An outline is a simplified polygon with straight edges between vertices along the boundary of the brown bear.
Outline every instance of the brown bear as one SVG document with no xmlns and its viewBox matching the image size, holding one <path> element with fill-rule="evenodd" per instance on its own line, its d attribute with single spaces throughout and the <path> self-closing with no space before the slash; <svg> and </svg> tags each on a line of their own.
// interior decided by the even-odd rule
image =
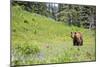
<svg viewBox="0 0 100 67">
<path fill-rule="evenodd" d="M 73 40 L 73 45 L 76 46 L 82 46 L 83 44 L 83 38 L 81 33 L 79 32 L 71 32 L 71 37 Z"/>
</svg>

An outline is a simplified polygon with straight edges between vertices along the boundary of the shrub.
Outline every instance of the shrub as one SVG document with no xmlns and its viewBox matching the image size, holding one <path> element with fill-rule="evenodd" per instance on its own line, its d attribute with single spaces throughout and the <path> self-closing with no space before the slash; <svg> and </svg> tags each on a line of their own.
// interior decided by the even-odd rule
<svg viewBox="0 0 100 67">
<path fill-rule="evenodd" d="M 22 45 L 18 45 L 16 46 L 16 50 L 19 50 L 17 51 L 22 53 L 21 54 L 25 55 L 34 54 L 38 54 L 36 53 L 40 52 L 40 48 L 36 45 L 23 44 Z"/>
<path fill-rule="evenodd" d="M 27 45 L 26 47 L 25 45 L 24 52 L 26 54 L 35 54 L 39 52 L 40 51 L 38 46 L 34 45 L 34 46 Z"/>
<path fill-rule="evenodd" d="M 34 17 L 33 19 L 32 17 L 32 21 L 35 21 Z"/>
<path fill-rule="evenodd" d="M 27 20 L 23 20 L 25 21 L 23 22 L 28 24 L 29 22 Z"/>
</svg>

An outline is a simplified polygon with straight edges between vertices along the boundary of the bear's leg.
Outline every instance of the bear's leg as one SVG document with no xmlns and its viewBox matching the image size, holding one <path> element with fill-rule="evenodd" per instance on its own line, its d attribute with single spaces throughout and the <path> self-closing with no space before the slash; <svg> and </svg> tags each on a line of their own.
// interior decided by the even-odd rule
<svg viewBox="0 0 100 67">
<path fill-rule="evenodd" d="M 84 45 L 83 44 L 83 40 L 80 40 L 80 46 Z"/>
<path fill-rule="evenodd" d="M 77 46 L 81 46 L 82 45 L 82 41 L 83 40 L 79 39 L 77 41 Z"/>
<path fill-rule="evenodd" d="M 78 46 L 76 45 L 78 44 L 76 40 L 74 40 L 74 46 Z"/>
<path fill-rule="evenodd" d="M 80 46 L 80 42 L 77 41 L 77 46 Z"/>
<path fill-rule="evenodd" d="M 75 40 L 73 40 L 73 45 L 76 46 L 77 44 Z"/>
</svg>

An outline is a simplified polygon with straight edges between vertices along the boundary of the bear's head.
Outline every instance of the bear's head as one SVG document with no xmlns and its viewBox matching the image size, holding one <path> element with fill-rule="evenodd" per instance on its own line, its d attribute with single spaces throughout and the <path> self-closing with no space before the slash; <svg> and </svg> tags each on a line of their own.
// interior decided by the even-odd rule
<svg viewBox="0 0 100 67">
<path fill-rule="evenodd" d="M 77 32 L 71 32 L 71 38 L 75 38 L 74 37 L 76 33 Z"/>
<path fill-rule="evenodd" d="M 77 38 L 81 38 L 82 36 L 81 32 L 71 32 L 71 38 L 75 38 L 73 37 Z"/>
</svg>

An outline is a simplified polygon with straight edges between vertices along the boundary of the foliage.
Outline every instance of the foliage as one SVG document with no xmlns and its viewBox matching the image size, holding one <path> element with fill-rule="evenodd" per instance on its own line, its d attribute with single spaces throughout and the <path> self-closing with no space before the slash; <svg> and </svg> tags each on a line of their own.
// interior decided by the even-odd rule
<svg viewBox="0 0 100 67">
<path fill-rule="evenodd" d="M 79 27 L 83 25 L 83 23 L 95 23 L 96 18 L 95 20 L 96 14 L 95 13 L 96 11 L 95 6 L 90 6 L 76 5 L 69 5 L 63 4 L 59 4 L 59 10 L 58 15 L 59 19 L 57 20 L 62 21 L 63 21 L 69 24 L 69 25 L 73 25 L 71 24 L 78 26 Z M 91 21 L 92 20 L 94 21 Z"/>
</svg>

